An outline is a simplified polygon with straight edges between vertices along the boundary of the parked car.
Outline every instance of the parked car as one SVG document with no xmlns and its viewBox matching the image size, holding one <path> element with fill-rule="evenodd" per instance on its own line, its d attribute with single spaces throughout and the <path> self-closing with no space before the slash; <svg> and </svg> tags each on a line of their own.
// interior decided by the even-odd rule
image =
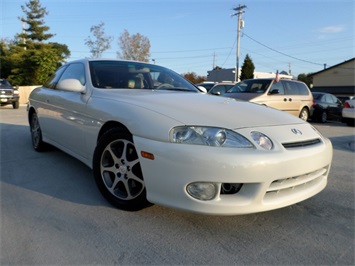
<svg viewBox="0 0 355 266">
<path fill-rule="evenodd" d="M 19 108 L 19 100 L 20 96 L 19 95 L 19 91 L 11 85 L 11 84 L 8 80 L 4 79 L 0 79 L 0 105 L 3 106 L 11 104 L 15 110 Z"/>
<path fill-rule="evenodd" d="M 210 89 L 208 93 L 210 94 L 219 96 L 222 95 L 230 89 L 237 83 L 234 82 L 220 82 L 222 83 L 217 83 Z"/>
<path fill-rule="evenodd" d="M 267 79 L 250 79 L 242 81 L 238 83 L 223 95 L 223 96 L 252 102 L 272 107 L 279 110 L 285 111 L 306 121 L 311 117 L 311 107 L 313 103 L 313 97 L 306 84 L 302 82 L 293 80 L 283 79 L 277 81 L 274 79 L 269 78 Z"/>
<path fill-rule="evenodd" d="M 54 145 L 92 168 L 97 186 L 104 197 L 113 205 L 124 210 L 139 210 L 153 203 L 195 212 L 211 214 L 241 214 L 265 211 L 292 205 L 315 195 L 325 188 L 332 159 L 332 146 L 330 141 L 319 133 L 312 125 L 290 115 L 268 107 L 200 93 L 195 86 L 173 71 L 157 65 L 131 61 L 90 59 L 83 59 L 66 64 L 58 69 L 44 85 L 32 91 L 29 97 L 28 114 L 33 148 L 37 151 L 43 151 L 47 144 Z"/>
<path fill-rule="evenodd" d="M 208 92 L 216 83 L 217 82 L 212 82 L 206 81 L 201 83 L 195 84 L 195 86 L 200 87 L 204 87 L 207 91 Z"/>
<path fill-rule="evenodd" d="M 341 101 L 336 97 L 333 95 L 328 93 L 316 92 L 312 92 L 313 96 L 313 107 L 312 105 L 313 111 L 312 120 L 322 122 L 320 123 L 325 123 L 327 120 L 331 120 L 340 121 L 342 117 L 342 109 L 343 105 Z"/>
<path fill-rule="evenodd" d="M 354 98 L 350 100 L 347 100 L 344 104 L 342 111 L 342 122 L 347 124 L 349 126 L 355 126 L 355 98 Z"/>
<path fill-rule="evenodd" d="M 347 100 L 351 100 L 351 99 L 355 98 L 355 96 L 341 95 L 336 95 L 337 98 L 344 104 Z"/>
</svg>

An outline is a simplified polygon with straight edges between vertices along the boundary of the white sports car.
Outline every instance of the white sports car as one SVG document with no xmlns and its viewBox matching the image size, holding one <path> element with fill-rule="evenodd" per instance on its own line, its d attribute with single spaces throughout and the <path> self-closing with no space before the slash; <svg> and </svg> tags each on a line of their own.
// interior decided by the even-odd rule
<svg viewBox="0 0 355 266">
<path fill-rule="evenodd" d="M 176 73 L 164 67 L 140 62 L 114 60 L 86 59 L 72 62 L 63 66 L 41 87 L 34 90 L 29 97 L 28 116 L 34 150 L 40 151 L 50 144 L 77 158 L 92 168 L 98 188 L 106 199 L 118 208 L 126 210 L 139 210 L 153 203 L 201 213 L 231 215 L 265 211 L 292 205 L 315 195 L 325 188 L 332 159 L 332 143 L 307 122 L 281 111 L 251 103 L 200 93 L 196 87 Z"/>
</svg>

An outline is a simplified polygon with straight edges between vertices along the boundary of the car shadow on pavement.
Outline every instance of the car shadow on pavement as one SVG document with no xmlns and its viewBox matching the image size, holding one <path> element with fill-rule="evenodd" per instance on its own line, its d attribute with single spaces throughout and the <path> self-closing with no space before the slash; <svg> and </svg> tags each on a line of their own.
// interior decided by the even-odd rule
<svg viewBox="0 0 355 266">
<path fill-rule="evenodd" d="M 331 140 L 333 147 L 333 149 L 349 151 L 350 152 L 355 152 L 355 136 L 353 135 L 347 135 L 349 136 L 332 137 L 328 138 Z"/>
<path fill-rule="evenodd" d="M 1 137 L 0 178 L 1 182 L 9 184 L 30 191 L 41 193 L 54 198 L 86 205 L 99 205 L 110 206 L 102 197 L 96 186 L 91 169 L 76 159 L 57 149 L 52 147 L 45 152 L 36 152 L 32 147 L 29 126 L 8 124 L 1 123 Z"/>
</svg>

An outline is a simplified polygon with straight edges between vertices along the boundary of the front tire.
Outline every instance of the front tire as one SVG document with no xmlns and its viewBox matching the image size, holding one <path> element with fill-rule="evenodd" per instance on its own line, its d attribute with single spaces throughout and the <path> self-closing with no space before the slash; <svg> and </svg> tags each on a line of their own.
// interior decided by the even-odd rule
<svg viewBox="0 0 355 266">
<path fill-rule="evenodd" d="M 14 102 L 12 103 L 13 109 L 19 109 L 19 101 Z"/>
<path fill-rule="evenodd" d="M 93 166 L 94 178 L 99 189 L 104 198 L 117 208 L 129 211 L 136 211 L 144 208 L 151 204 L 146 200 L 146 190 L 138 155 L 134 145 L 132 135 L 126 131 L 116 128 L 108 131 L 101 137 L 94 153 Z"/>
</svg>

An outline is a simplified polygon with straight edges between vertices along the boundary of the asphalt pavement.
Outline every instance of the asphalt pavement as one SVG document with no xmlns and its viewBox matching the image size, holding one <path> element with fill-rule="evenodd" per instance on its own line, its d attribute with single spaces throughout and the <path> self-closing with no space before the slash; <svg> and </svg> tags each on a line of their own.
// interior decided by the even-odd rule
<svg viewBox="0 0 355 266">
<path fill-rule="evenodd" d="M 180 211 L 155 205 L 137 212 L 128 212 L 115 209 L 104 200 L 96 187 L 91 170 L 79 161 L 56 149 L 41 153 L 35 152 L 32 148 L 25 107 L 16 110 L 9 107 L 0 107 L 0 135 L 1 139 L 0 168 L 1 231 L 0 254 L 0 265 L 201 265 L 354 265 L 355 218 L 354 195 L 355 151 L 354 147 L 355 129 L 338 122 L 314 125 L 318 130 L 331 139 L 334 147 L 334 157 L 327 187 L 319 194 L 303 202 L 282 209 L 261 213 L 237 216 L 209 216 Z"/>
</svg>

